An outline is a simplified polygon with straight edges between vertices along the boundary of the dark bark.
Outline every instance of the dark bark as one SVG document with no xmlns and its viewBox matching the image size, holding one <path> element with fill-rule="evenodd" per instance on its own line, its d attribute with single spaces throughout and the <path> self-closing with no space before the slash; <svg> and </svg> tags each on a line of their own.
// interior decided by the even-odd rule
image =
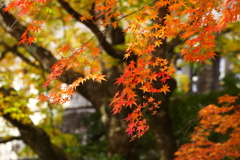
<svg viewBox="0 0 240 160">
<path fill-rule="evenodd" d="M 5 114 L 7 115 L 3 115 L 3 117 L 16 127 L 17 127 L 21 135 L 23 141 L 31 147 L 36 154 L 43 160 L 66 160 L 68 159 L 67 156 L 62 149 L 58 148 L 58 147 L 51 143 L 49 135 L 42 129 L 32 124 L 24 124 L 24 123 L 12 118 L 9 114 Z"/>
<path fill-rule="evenodd" d="M 155 97 L 156 100 L 161 100 L 160 108 L 155 116 L 151 116 L 151 127 L 154 131 L 156 140 L 157 148 L 158 146 L 160 156 L 160 160 L 173 160 L 174 158 L 174 153 L 175 153 L 177 149 L 176 140 L 174 134 L 173 135 L 171 116 L 170 118 L 168 107 L 169 109 L 169 106 L 171 94 L 174 90 L 176 87 L 176 81 L 173 79 L 171 79 L 167 81 L 167 83 L 170 87 L 171 93 L 163 94 L 156 94 Z"/>
<path fill-rule="evenodd" d="M 127 135 L 125 131 L 126 129 L 126 123 L 123 119 L 127 117 L 127 110 L 123 110 L 123 112 L 113 116 L 111 112 L 110 113 L 111 108 L 106 106 L 109 106 L 111 99 L 114 95 L 117 90 L 119 89 L 114 83 L 116 79 L 121 74 L 120 70 L 116 67 L 112 67 L 112 68 L 106 71 L 105 73 L 107 76 L 107 81 L 102 83 L 103 84 L 96 84 L 90 85 L 86 88 L 85 84 L 76 88 L 80 91 L 86 90 L 91 91 L 92 95 L 88 96 L 89 100 L 93 103 L 94 107 L 95 105 L 97 110 L 100 113 L 101 117 L 106 129 L 107 142 L 108 148 L 108 156 L 111 157 L 115 154 L 119 154 L 120 156 L 124 157 L 125 160 L 138 160 L 138 155 L 136 151 L 137 150 L 136 141 L 134 142 L 130 142 L 130 138 Z M 87 83 L 91 83 L 90 80 L 89 82 L 85 82 Z"/>
<path fill-rule="evenodd" d="M 113 154 L 117 153 L 118 154 L 126 160 L 138 160 L 139 158 L 138 152 L 137 149 L 137 145 L 136 141 L 130 142 L 130 137 L 128 136 L 127 135 L 125 131 L 126 129 L 126 122 L 122 119 L 126 118 L 127 114 L 123 114 L 123 112 L 126 112 L 126 110 L 119 114 L 113 116 L 112 114 L 109 118 L 108 129 L 108 153 L 109 158 L 110 157 L 114 155 Z"/>
<path fill-rule="evenodd" d="M 58 148 L 58 147 L 51 143 L 49 135 L 42 129 L 34 125 L 29 118 L 29 123 L 25 123 L 21 120 L 19 120 L 12 118 L 10 113 L 6 113 L 8 114 L 3 114 L 3 118 L 10 122 L 13 126 L 17 127 L 21 135 L 21 139 L 32 148 L 35 153 L 39 155 L 39 157 L 43 160 L 68 160 L 67 156 L 62 149 Z M 6 96 L 11 96 L 11 91 L 13 91 L 13 89 L 0 88 L 0 92 L 1 92 Z M 2 109 L 1 108 L 0 112 L 4 113 Z"/>
<path fill-rule="evenodd" d="M 2 138 L 0 138 L 0 143 L 5 143 L 15 140 L 21 140 L 23 139 L 19 136 L 14 136 L 10 137 L 4 138 L 6 137 Z"/>
</svg>

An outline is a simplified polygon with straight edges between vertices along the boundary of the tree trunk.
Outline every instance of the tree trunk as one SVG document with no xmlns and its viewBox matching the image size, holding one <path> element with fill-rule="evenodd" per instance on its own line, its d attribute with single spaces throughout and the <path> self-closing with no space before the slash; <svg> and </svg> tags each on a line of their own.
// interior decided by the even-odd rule
<svg viewBox="0 0 240 160">
<path fill-rule="evenodd" d="M 176 142 L 172 129 L 172 124 L 168 109 L 169 107 L 170 98 L 171 94 L 174 90 L 176 87 L 176 81 L 173 79 L 171 79 L 167 81 L 167 82 L 170 87 L 171 92 L 166 94 L 167 95 L 162 94 L 158 94 L 155 96 L 156 100 L 160 100 L 163 102 L 160 104 L 160 108 L 156 115 L 153 115 L 151 118 L 151 127 L 154 131 L 156 139 L 156 143 L 158 147 L 160 156 L 160 160 L 173 160 L 174 158 L 174 153 L 176 152 L 177 148 Z"/>
<path fill-rule="evenodd" d="M 14 119 L 13 119 L 8 115 L 4 115 L 3 117 L 17 127 L 21 135 L 23 141 L 30 146 L 35 153 L 42 159 L 40 160 L 68 160 L 67 156 L 63 150 L 51 143 L 49 135 L 42 129 L 32 124 L 24 124 Z"/>
<path fill-rule="evenodd" d="M 117 67 L 112 67 L 104 72 L 104 74 L 108 76 L 106 77 L 107 81 L 103 82 L 102 84 L 92 83 L 90 80 L 83 85 L 77 88 L 84 96 L 88 98 L 101 116 L 101 119 L 105 127 L 106 133 L 108 151 L 107 152 L 108 157 L 111 157 L 117 154 L 124 158 L 126 160 L 138 160 L 138 156 L 136 146 L 136 141 L 130 142 L 130 138 L 127 135 L 125 131 L 127 126 L 124 120 L 127 116 L 129 110 L 123 108 L 122 112 L 115 115 L 112 114 L 111 110 L 111 106 L 109 107 L 111 100 L 114 94 L 121 88 L 114 84 L 116 80 L 121 74 L 121 70 Z"/>
<path fill-rule="evenodd" d="M 151 116 L 151 127 L 154 131 L 156 140 L 157 148 L 158 146 L 160 156 L 160 160 L 170 160 L 174 159 L 174 154 L 177 150 L 176 142 L 172 129 L 172 124 L 170 116 L 168 109 L 169 105 L 169 100 L 173 91 L 175 90 L 176 86 L 176 81 L 173 79 L 171 79 L 166 82 L 170 87 L 170 93 L 164 94 L 163 93 L 155 94 L 154 95 L 155 100 L 161 101 L 160 108 L 155 116 Z M 180 42 L 179 37 L 177 37 L 169 42 L 168 43 L 166 38 L 162 40 L 163 44 L 159 47 L 156 47 L 156 51 L 153 54 L 154 57 L 158 57 L 163 59 L 167 59 L 170 62 L 174 53 L 174 47 Z M 170 14 L 167 7 L 164 7 L 159 9 L 159 15 L 158 13 L 159 18 L 163 19 L 160 23 L 164 26 L 164 18 L 167 14 Z M 156 82 L 156 86 L 158 86 L 160 82 Z"/>
<path fill-rule="evenodd" d="M 139 158 L 139 154 L 138 156 L 136 141 L 134 141 L 130 142 L 130 137 L 128 136 L 127 135 L 125 131 L 127 126 L 126 127 L 126 123 L 123 119 L 127 117 L 125 115 L 121 113 L 113 116 L 113 115 L 110 117 L 108 125 L 109 125 L 108 132 L 108 156 L 111 157 L 115 154 L 117 153 L 118 154 L 125 160 L 138 160 Z"/>
</svg>

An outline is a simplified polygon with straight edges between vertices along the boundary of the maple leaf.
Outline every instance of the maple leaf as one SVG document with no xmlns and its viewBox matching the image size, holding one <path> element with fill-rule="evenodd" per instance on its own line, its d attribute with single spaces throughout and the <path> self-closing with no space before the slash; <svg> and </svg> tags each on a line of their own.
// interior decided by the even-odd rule
<svg viewBox="0 0 240 160">
<path fill-rule="evenodd" d="M 146 85 L 142 85 L 142 87 L 138 88 L 144 91 L 142 92 L 148 92 L 149 90 L 149 89 Z"/>
<path fill-rule="evenodd" d="M 18 45 L 22 45 L 20 44 L 24 45 L 25 42 L 29 40 L 28 39 L 27 37 L 23 37 L 23 39 L 22 37 Z"/>
<path fill-rule="evenodd" d="M 119 114 L 122 109 L 122 106 L 125 105 L 125 101 L 121 100 L 120 100 L 116 103 L 110 103 L 114 106 L 111 112 L 113 113 L 113 115 L 117 114 L 118 112 Z"/>
<path fill-rule="evenodd" d="M 30 26 L 29 25 L 28 30 L 34 31 L 32 32 L 38 33 L 41 29 L 42 26 L 32 26 L 34 25 Z"/>
<path fill-rule="evenodd" d="M 86 21 L 86 17 L 85 16 L 81 16 L 80 19 L 81 22 Z"/>
<path fill-rule="evenodd" d="M 127 118 L 123 119 L 127 121 L 131 121 L 132 114 L 128 114 Z"/>
<path fill-rule="evenodd" d="M 159 40 L 154 42 L 155 46 L 159 46 L 158 47 L 163 43 L 161 42 L 163 41 Z"/>
<path fill-rule="evenodd" d="M 124 59 L 128 59 L 129 56 L 130 58 L 130 53 L 125 53 L 124 55 Z"/>
<path fill-rule="evenodd" d="M 99 56 L 99 52 L 100 52 L 102 51 L 98 48 L 96 47 L 92 47 L 94 48 L 91 48 L 92 54 L 94 58 L 98 56 Z"/>
<path fill-rule="evenodd" d="M 37 99 L 38 100 L 41 102 L 43 102 L 49 99 L 49 97 L 44 95 L 45 94 L 40 94 Z"/>
<path fill-rule="evenodd" d="M 164 77 L 165 73 L 164 70 L 163 72 L 159 72 L 157 73 L 157 77 L 162 77 L 160 76 Z"/>
<path fill-rule="evenodd" d="M 115 84 L 119 85 L 124 83 L 125 81 L 124 76 L 122 74 L 119 79 L 118 77 L 117 80 L 115 83 Z"/>
<path fill-rule="evenodd" d="M 68 16 L 64 18 L 65 23 L 66 22 L 70 21 L 73 16 L 72 15 L 68 15 Z"/>
<path fill-rule="evenodd" d="M 138 121 L 140 116 L 142 115 L 137 112 L 133 112 L 131 116 L 131 120 L 134 121 Z M 136 110 L 135 109 L 135 111 L 136 111 Z"/>
<path fill-rule="evenodd" d="M 220 104 L 225 102 L 228 103 L 234 103 L 236 100 L 237 99 L 239 98 L 236 96 L 231 96 L 227 94 L 218 98 L 218 103 Z"/>
<path fill-rule="evenodd" d="M 162 83 L 166 83 L 166 80 L 171 78 L 170 77 L 168 74 L 167 76 L 163 77 L 162 77 L 161 81 Z"/>
<path fill-rule="evenodd" d="M 171 88 L 166 84 L 167 85 L 162 85 L 161 92 L 165 92 L 163 93 L 166 94 L 166 92 L 172 92 L 168 89 Z"/>
<path fill-rule="evenodd" d="M 96 79 L 97 82 L 102 83 L 102 81 L 107 81 L 104 77 L 106 76 L 101 74 L 101 73 L 99 74 L 97 74 Z"/>
<path fill-rule="evenodd" d="M 134 99 L 129 100 L 126 102 L 126 106 L 130 106 L 128 107 L 132 108 L 132 105 L 137 105 L 135 97 Z"/>
<path fill-rule="evenodd" d="M 21 36 L 20 39 L 22 39 L 26 37 L 27 37 L 28 32 L 27 28 Z"/>
<path fill-rule="evenodd" d="M 8 12 L 13 9 L 14 9 L 15 5 L 14 2 L 10 2 L 3 10 L 4 12 Z"/>
<path fill-rule="evenodd" d="M 59 49 L 58 53 L 60 53 L 63 52 L 61 53 L 68 51 L 70 48 L 69 44 L 64 45 L 61 49 Z"/>
<path fill-rule="evenodd" d="M 140 125 L 137 127 L 137 131 L 140 132 L 144 131 L 146 127 L 145 125 Z"/>
<path fill-rule="evenodd" d="M 152 111 L 151 115 L 154 115 L 158 112 L 155 110 L 153 111 Z"/>
<path fill-rule="evenodd" d="M 155 81 L 158 79 L 156 78 L 157 76 L 155 72 L 153 73 L 151 73 L 148 77 L 148 78 L 150 81 L 151 82 L 154 80 Z"/>
<path fill-rule="evenodd" d="M 132 136 L 135 131 L 135 129 L 129 127 L 126 129 L 127 135 Z"/>
<path fill-rule="evenodd" d="M 155 99 L 152 97 L 151 96 L 148 100 L 148 102 L 152 103 L 152 101 L 153 103 Z"/>
<path fill-rule="evenodd" d="M 27 41 L 28 44 L 32 44 L 32 42 L 34 42 L 36 37 L 34 36 L 28 36 Z"/>
<path fill-rule="evenodd" d="M 115 30 L 117 27 L 117 21 L 112 22 L 111 24 L 114 28 Z"/>
<path fill-rule="evenodd" d="M 150 17 L 148 18 L 155 20 L 158 16 L 158 12 L 155 10 L 151 10 L 149 11 Z"/>
</svg>

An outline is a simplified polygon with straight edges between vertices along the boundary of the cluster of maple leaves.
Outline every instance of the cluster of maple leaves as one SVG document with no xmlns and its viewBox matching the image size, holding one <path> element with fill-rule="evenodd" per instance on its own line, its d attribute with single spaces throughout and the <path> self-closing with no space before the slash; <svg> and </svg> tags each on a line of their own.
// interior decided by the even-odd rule
<svg viewBox="0 0 240 160">
<path fill-rule="evenodd" d="M 199 111 L 199 125 L 195 129 L 191 136 L 191 143 L 184 144 L 176 153 L 177 157 L 176 160 L 201 159 L 223 159 L 227 157 L 230 158 L 235 159 L 240 157 L 239 147 L 240 145 L 240 107 L 239 103 L 240 97 L 240 93 L 238 96 L 234 96 L 226 95 L 218 98 L 218 103 L 222 106 L 213 105 L 209 105 L 205 107 Z M 209 139 L 210 135 L 216 133 L 223 135 L 227 135 L 228 139 L 223 142 L 214 142 Z"/>
<path fill-rule="evenodd" d="M 125 120 L 128 122 L 127 134 L 136 137 L 140 137 L 147 131 L 149 127 L 143 115 L 146 108 L 154 114 L 159 106 L 161 102 L 157 101 L 151 96 L 143 96 L 144 101 L 140 103 L 137 100 L 136 90 L 140 90 L 144 93 L 163 93 L 165 94 L 170 91 L 166 80 L 169 79 L 174 70 L 170 68 L 167 60 L 157 57 L 153 57 L 152 53 L 156 47 L 160 47 L 164 39 L 172 39 L 179 36 L 185 41 L 181 48 L 181 54 L 186 61 L 201 62 L 209 58 L 214 58 L 215 55 L 213 51 L 215 34 L 219 32 L 230 22 L 235 22 L 239 19 L 240 11 L 240 5 L 239 0 L 227 0 L 223 1 L 215 0 L 156 0 L 144 5 L 136 11 L 126 15 L 117 10 L 118 4 L 118 0 L 95 0 L 95 11 L 101 13 L 99 17 L 104 15 L 104 19 L 99 18 L 98 22 L 93 21 L 93 18 L 89 13 L 78 18 L 82 21 L 87 21 L 105 26 L 112 25 L 115 29 L 119 21 L 128 16 L 134 15 L 134 19 L 124 31 L 124 34 L 128 33 L 133 35 L 134 41 L 130 42 L 124 56 L 125 60 L 133 55 L 138 57 L 138 61 L 131 61 L 128 66 L 124 69 L 123 74 L 117 79 L 116 84 L 123 86 L 122 90 L 116 93 L 111 104 L 113 107 L 112 111 L 114 115 L 118 113 L 125 107 L 129 107 L 132 111 Z M 44 86 L 48 86 L 50 82 L 55 80 L 62 75 L 64 71 L 79 67 L 79 63 L 75 60 L 80 56 L 84 57 L 84 53 L 87 49 L 91 50 L 93 59 L 97 58 L 101 50 L 90 41 L 83 43 L 78 49 L 73 49 L 67 44 L 61 48 L 56 54 L 60 55 L 65 52 L 70 52 L 71 56 L 61 58 L 52 68 L 52 72 L 49 76 Z M 77 86 L 84 85 L 84 82 L 91 79 L 100 82 L 107 79 L 100 72 L 101 68 L 93 68 L 92 63 L 85 59 L 85 65 L 90 69 L 73 82 L 65 87 L 60 84 L 48 95 L 39 95 L 40 100 L 50 100 L 54 103 L 63 103 L 67 101 L 69 96 L 73 93 Z M 4 10 L 6 12 L 14 12 L 20 17 L 41 13 L 41 9 L 49 0 L 14 0 L 9 3 Z M 19 44 L 22 45 L 32 44 L 36 40 L 34 34 L 38 33 L 45 21 L 41 21 L 33 20 L 21 37 Z M 200 112 L 202 119 L 201 123 L 208 127 L 208 125 L 202 121 L 206 119 L 205 112 L 209 114 L 214 110 L 214 115 L 219 114 L 213 109 L 217 106 L 209 106 Z M 158 13 L 161 8 L 167 9 L 167 14 L 163 17 L 159 17 Z M 161 83 L 161 87 L 155 87 L 153 83 L 157 81 Z M 114 17 L 120 17 L 113 22 L 110 21 Z M 212 145 L 207 142 L 203 145 Z M 226 112 L 230 110 L 228 109 L 220 112 Z M 197 140 L 202 143 L 199 139 L 194 139 Z M 208 132 L 201 132 L 205 134 Z"/>
<path fill-rule="evenodd" d="M 117 92 L 113 98 L 111 105 L 114 106 L 112 110 L 113 114 L 119 113 L 123 107 L 128 107 L 134 110 L 128 115 L 129 116 L 125 119 L 128 123 L 127 134 L 133 136 L 133 139 L 137 137 L 141 137 L 149 128 L 146 122 L 147 120 L 143 118 L 144 113 L 146 108 L 151 111 L 153 115 L 156 113 L 156 109 L 159 108 L 161 101 L 157 101 L 151 96 L 143 96 L 144 102 L 138 104 L 137 99 L 138 95 L 136 93 L 138 89 L 145 93 L 151 93 L 152 95 L 155 93 L 159 93 L 163 92 L 165 94 L 168 92 L 170 92 L 169 87 L 166 83 L 166 79 L 170 79 L 170 75 L 174 72 L 168 65 L 168 61 L 166 59 L 154 58 L 148 55 L 145 59 L 139 58 L 138 63 L 131 61 L 129 65 L 125 68 L 122 75 L 117 79 L 116 83 L 123 86 L 123 90 Z M 159 81 L 163 84 L 160 88 L 154 86 L 154 82 Z M 155 71 L 150 70 L 158 65 L 158 69 L 159 70 Z"/>
</svg>

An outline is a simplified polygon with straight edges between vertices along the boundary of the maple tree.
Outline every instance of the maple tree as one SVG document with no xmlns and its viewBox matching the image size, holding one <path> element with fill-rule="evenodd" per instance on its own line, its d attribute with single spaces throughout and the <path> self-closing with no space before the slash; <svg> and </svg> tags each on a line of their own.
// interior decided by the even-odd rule
<svg viewBox="0 0 240 160">
<path fill-rule="evenodd" d="M 18 46 L 24 46 L 39 62 L 44 61 L 41 65 L 46 71 L 51 72 L 44 85 L 46 87 L 52 84 L 52 82 L 58 79 L 68 84 L 63 87 L 62 83 L 56 85 L 52 91 L 47 95 L 42 94 L 38 97 L 40 101 L 50 100 L 53 103 L 63 103 L 69 100 L 70 96 L 77 90 L 94 103 L 93 104 L 102 115 L 106 115 L 105 110 L 101 108 L 110 104 L 112 107 L 113 118 L 107 117 L 113 121 L 120 112 L 124 113 L 117 118 L 125 119 L 128 124 L 126 131 L 132 140 L 143 135 L 150 128 L 145 115 L 149 113 L 153 115 L 153 123 L 161 123 L 161 127 L 156 128 L 156 132 L 161 135 L 165 132 L 168 137 L 164 139 L 172 139 L 172 142 L 163 141 L 172 145 L 172 149 L 176 147 L 171 130 L 167 106 L 168 108 L 169 98 L 176 85 L 174 81 L 171 77 L 174 71 L 170 64 L 173 56 L 174 47 L 182 42 L 181 53 L 185 61 L 196 62 L 204 62 L 209 58 L 214 58 L 215 54 L 213 50 L 216 34 L 220 32 L 228 23 L 238 21 L 240 10 L 240 5 L 238 0 L 217 1 L 218 0 L 206 1 L 195 0 L 185 1 L 161 0 L 147 1 L 143 1 L 125 12 L 129 4 L 134 6 L 135 2 L 129 1 L 127 6 L 115 0 L 111 0 L 101 1 L 102 0 L 91 1 L 91 7 L 81 12 L 77 12 L 77 7 L 63 0 L 57 0 L 61 7 L 69 14 L 64 17 L 64 23 L 69 24 L 74 20 L 83 24 L 89 28 L 94 35 L 90 38 L 70 43 L 64 43 L 52 52 L 56 53 L 54 58 L 50 52 L 36 45 L 44 31 L 43 27 L 52 27 L 47 22 L 51 17 L 51 13 L 54 7 L 55 2 L 48 0 L 16 0 L 10 2 L 3 10 L 4 18 L 9 20 L 7 25 L 11 29 L 5 28 L 6 33 L 10 33 L 19 40 Z M 117 67 L 113 64 L 110 68 L 103 59 L 107 59 L 104 53 L 106 53 L 110 56 L 121 61 L 121 67 Z M 119 40 L 122 42 L 114 42 L 115 34 L 120 34 L 119 39 L 126 35 L 129 36 L 127 47 L 120 46 L 121 50 L 112 44 L 123 44 L 125 40 Z M 25 20 L 30 17 L 30 21 L 25 28 L 12 17 L 10 13 L 15 15 L 20 22 Z M 104 93 L 98 90 L 103 90 L 114 83 L 117 85 L 111 90 Z M 109 29 L 112 33 L 111 42 L 106 38 Z M 91 80 L 102 83 L 101 87 L 94 88 L 93 86 L 100 85 L 92 82 Z M 174 151 L 170 151 L 170 153 L 161 153 L 171 157 Z M 106 100 L 106 95 L 114 97 L 112 100 Z M 119 30 L 121 23 L 127 24 L 125 28 L 123 27 Z M 108 125 L 115 127 L 109 119 Z M 99 97 L 105 100 L 95 100 L 95 97 Z M 111 135 L 109 130 L 109 138 L 117 139 Z M 14 27 L 18 28 L 20 32 L 14 31 Z M 130 141 L 125 136 L 123 141 Z M 165 144 L 158 141 L 159 146 Z M 114 153 L 117 149 L 112 146 Z M 73 73 L 71 77 L 67 76 L 71 73 Z M 52 37 L 53 41 L 57 37 Z M 123 112 L 123 108 L 127 108 Z"/>
<path fill-rule="evenodd" d="M 197 126 L 191 136 L 191 143 L 184 144 L 176 153 L 177 157 L 176 159 L 221 159 L 228 158 L 235 159 L 240 157 L 239 150 L 239 144 L 240 146 L 239 137 L 239 96 L 240 95 L 236 96 L 225 95 L 218 98 L 218 103 L 222 106 L 220 107 L 212 104 L 207 106 L 199 111 L 199 126 Z M 211 140 L 210 136 L 216 133 L 227 136 L 227 139 L 224 139 L 224 141 L 217 141 Z"/>
</svg>

